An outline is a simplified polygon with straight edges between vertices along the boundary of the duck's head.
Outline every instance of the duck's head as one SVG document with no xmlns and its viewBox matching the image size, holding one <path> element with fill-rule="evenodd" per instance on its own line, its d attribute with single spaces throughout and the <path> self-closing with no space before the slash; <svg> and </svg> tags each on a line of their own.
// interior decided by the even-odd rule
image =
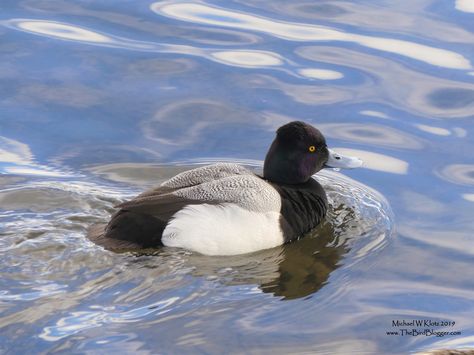
<svg viewBox="0 0 474 355">
<path fill-rule="evenodd" d="M 303 183 L 309 180 L 311 176 L 323 168 L 329 167 L 334 168 L 356 168 L 362 166 L 362 161 L 354 157 L 346 157 L 336 153 L 327 147 L 325 138 L 319 130 L 309 124 L 299 121 L 295 121 L 284 125 L 279 128 L 276 133 L 276 137 L 272 143 L 266 156 L 264 164 L 264 178 L 273 182 L 289 184 L 298 184 Z"/>
</svg>

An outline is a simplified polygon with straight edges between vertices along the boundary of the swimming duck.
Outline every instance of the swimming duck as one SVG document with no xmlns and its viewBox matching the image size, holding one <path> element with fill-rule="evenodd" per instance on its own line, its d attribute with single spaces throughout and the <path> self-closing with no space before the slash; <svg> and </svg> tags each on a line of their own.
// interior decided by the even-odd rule
<svg viewBox="0 0 474 355">
<path fill-rule="evenodd" d="M 208 255 L 231 255 L 247 253 L 274 247 L 297 239 L 320 223 L 327 212 L 327 199 L 324 188 L 311 176 L 325 167 L 342 168 L 355 168 L 363 165 L 359 159 L 340 155 L 327 148 L 326 141 L 321 132 L 307 123 L 296 121 L 284 125 L 279 128 L 265 158 L 263 176 L 259 176 L 242 166 L 230 163 L 219 163 L 190 170 L 179 174 L 164 182 L 158 187 L 145 192 L 133 199 L 116 206 L 119 210 L 113 216 L 108 224 L 96 225 L 89 229 L 88 238 L 109 250 L 129 250 L 161 246 L 178 247 Z"/>
</svg>

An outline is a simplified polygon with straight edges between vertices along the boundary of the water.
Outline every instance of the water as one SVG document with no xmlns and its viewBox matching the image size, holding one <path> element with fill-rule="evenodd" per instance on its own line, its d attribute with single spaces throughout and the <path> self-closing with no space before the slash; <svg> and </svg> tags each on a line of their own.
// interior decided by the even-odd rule
<svg viewBox="0 0 474 355">
<path fill-rule="evenodd" d="M 238 353 L 397 354 L 447 347 L 451 348 L 474 347 L 473 239 L 474 165 L 473 157 L 474 79 L 474 8 L 467 0 L 399 2 L 339 1 L 114 2 L 4 1 L 0 5 L 0 235 L 0 353 L 58 352 L 63 353 L 224 353 Z M 290 245 L 232 258 L 206 257 L 173 248 L 118 254 L 102 250 L 84 238 L 87 226 L 107 220 L 115 205 L 183 170 L 214 161 L 239 162 L 258 170 L 277 126 L 295 119 L 312 122 L 325 134 L 332 149 L 363 158 L 364 168 L 342 172 L 325 171 L 317 176 L 328 192 L 331 206 L 327 220 L 308 236 Z M 455 331 L 461 334 L 440 336 L 386 335 L 390 332 L 414 327 L 392 326 L 392 320 L 455 321 L 455 326 L 428 326 L 436 331 Z"/>
</svg>

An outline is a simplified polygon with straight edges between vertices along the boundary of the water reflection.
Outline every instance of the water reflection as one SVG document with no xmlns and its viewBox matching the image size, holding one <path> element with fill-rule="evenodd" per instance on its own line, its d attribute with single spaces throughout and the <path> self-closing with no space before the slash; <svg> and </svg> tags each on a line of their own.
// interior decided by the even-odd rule
<svg viewBox="0 0 474 355">
<path fill-rule="evenodd" d="M 84 167 L 93 164 L 105 164 L 112 161 L 117 163 L 133 161 L 140 162 L 148 162 L 153 163 L 162 160 L 162 155 L 154 149 L 146 148 L 133 145 L 118 144 L 118 145 L 111 144 L 105 145 L 102 143 L 98 143 L 94 145 L 85 146 L 79 145 L 64 148 L 61 152 L 51 158 L 51 162 L 57 165 L 66 166 Z"/>
<path fill-rule="evenodd" d="M 443 179 L 450 182 L 457 184 L 464 185 L 474 185 L 474 165 L 466 164 L 452 164 L 445 167 L 438 171 L 437 170 L 437 175 Z"/>
<path fill-rule="evenodd" d="M 213 46 L 233 47 L 254 45 L 262 42 L 261 37 L 254 34 L 244 33 L 241 31 L 237 31 L 221 28 L 216 29 L 210 28 L 204 28 L 197 26 L 189 26 L 190 29 L 182 28 L 180 37 L 187 40 L 198 43 Z"/>
<path fill-rule="evenodd" d="M 284 7 L 281 11 L 287 12 L 300 17 L 312 19 L 316 17 L 325 19 L 339 17 L 343 15 L 349 14 L 351 12 L 345 9 L 346 4 L 340 3 L 342 4 L 318 3 L 311 3 L 302 1 L 304 2 L 298 2 L 286 4 L 279 3 L 278 5 L 283 5 Z"/>
<path fill-rule="evenodd" d="M 141 123 L 141 128 L 144 136 L 163 145 L 160 152 L 168 154 L 170 150 L 180 150 L 190 146 L 196 147 L 199 146 L 201 154 L 213 155 L 207 152 L 215 152 L 210 145 L 215 143 L 208 140 L 209 134 L 204 132 L 214 130 L 219 132 L 219 139 L 237 138 L 238 131 L 232 131 L 231 127 L 234 124 L 245 122 L 253 123 L 253 118 L 251 113 L 232 107 L 229 103 L 206 99 L 186 99 L 184 100 L 177 100 L 161 107 L 155 115 L 149 119 L 145 120 Z M 226 152 L 225 150 L 232 147 L 220 146 L 219 156 Z M 226 127 L 220 131 L 218 127 Z"/>
<path fill-rule="evenodd" d="M 463 194 L 462 197 L 466 200 L 472 202 L 474 202 L 474 194 L 470 193 L 465 193 L 467 194 Z"/>
<path fill-rule="evenodd" d="M 460 43 L 471 44 L 474 40 L 474 35 L 468 28 L 464 28 L 456 21 L 446 20 L 452 2 L 447 2 L 445 6 L 432 6 L 435 2 L 431 0 L 427 1 L 411 2 L 408 6 L 399 2 L 393 2 L 381 4 L 373 2 L 332 1 L 328 0 L 317 2 L 311 0 L 289 1 L 274 1 L 270 2 L 239 0 L 239 2 L 253 9 L 257 8 L 262 13 L 273 13 L 280 18 L 305 19 L 311 23 L 335 24 L 339 26 L 345 25 L 365 31 L 415 36 L 420 39 L 429 39 L 437 42 Z M 471 0 L 463 0 L 467 3 Z"/>
<path fill-rule="evenodd" d="M 242 29 L 267 33 L 280 38 L 293 41 L 343 41 L 352 42 L 370 48 L 397 54 L 438 66 L 455 69 L 471 69 L 471 64 L 469 60 L 458 53 L 413 42 L 389 38 L 365 36 L 336 30 L 329 27 L 297 23 L 285 22 L 240 12 L 226 10 L 204 4 L 159 2 L 151 5 L 151 9 L 157 13 L 172 18 L 195 23 L 209 25 Z"/>
<path fill-rule="evenodd" d="M 71 172 L 61 171 L 59 169 L 48 166 L 37 164 L 29 146 L 19 141 L 2 136 L 0 136 L 0 173 L 16 175 L 33 175 L 40 176 L 61 177 L 72 176 Z"/>
<path fill-rule="evenodd" d="M 283 61 L 281 57 L 273 53 L 261 51 L 241 50 L 235 51 L 221 51 L 212 53 L 212 57 L 214 57 L 218 61 L 225 64 L 242 67 L 256 68 L 263 67 L 283 65 Z"/>
<path fill-rule="evenodd" d="M 4 136 L 0 136 L 0 162 L 5 163 L 13 163 L 19 165 L 28 165 L 33 163 L 34 158 L 29 146 L 16 140 L 10 139 Z"/>
<path fill-rule="evenodd" d="M 321 69 L 315 69 L 309 68 L 307 69 L 302 69 L 298 71 L 302 76 L 312 79 L 327 80 L 335 80 L 343 78 L 345 76 L 341 73 L 333 70 Z"/>
<path fill-rule="evenodd" d="M 329 46 L 317 45 L 319 46 L 302 46 L 296 49 L 295 53 L 308 60 L 346 67 L 348 71 L 352 72 L 353 77 L 357 72 L 363 79 L 357 81 L 353 90 L 349 92 L 349 97 L 358 102 L 370 102 L 383 103 L 398 110 L 404 110 L 412 115 L 416 114 L 446 118 L 468 117 L 472 115 L 471 93 L 474 89 L 471 80 L 460 81 L 444 77 L 426 74 L 421 71 L 405 67 L 390 58 L 382 57 L 369 53 L 364 53 L 348 48 L 337 48 Z M 442 93 L 447 93 L 450 98 L 443 99 Z M 348 87 L 338 89 L 339 93 Z M 455 97 L 459 92 L 460 98 Z M 375 111 L 369 108 L 369 111 Z"/>
<path fill-rule="evenodd" d="M 463 89 L 457 88 L 448 88 L 442 89 L 435 90 L 430 93 L 427 98 L 434 106 L 445 109 L 457 109 L 464 108 L 470 106 L 474 106 L 474 90 Z"/>
<path fill-rule="evenodd" d="M 357 149 L 341 148 L 337 147 L 333 150 L 340 152 L 345 155 L 356 156 L 363 160 L 363 164 L 362 168 L 396 174 L 404 175 L 408 174 L 409 163 L 406 161 L 384 154 L 368 151 Z"/>
<path fill-rule="evenodd" d="M 200 51 L 190 46 L 168 45 L 151 42 L 130 40 L 126 38 L 101 33 L 87 29 L 71 24 L 45 20 L 17 19 L 11 19 L 9 20 L 1 21 L 0 24 L 10 28 L 38 35 L 50 37 L 65 40 L 76 41 L 103 46 L 133 50 L 173 52 L 174 51 L 195 54 Z"/>
<path fill-rule="evenodd" d="M 104 99 L 106 95 L 102 91 L 86 85 L 69 83 L 67 85 L 61 84 L 52 85 L 36 84 L 28 84 L 21 87 L 17 92 L 16 101 L 22 102 L 26 105 L 36 103 L 41 105 L 52 104 L 72 107 L 76 109 L 83 109 L 106 103 Z"/>
<path fill-rule="evenodd" d="M 470 261 L 474 253 L 474 245 L 472 241 L 472 233 L 466 232 L 462 229 L 460 230 L 447 226 L 443 228 L 434 224 L 420 222 L 415 220 L 412 220 L 401 225 L 399 230 L 402 235 L 415 240 L 423 242 L 425 245 L 436 246 L 450 250 L 454 250 L 461 255 L 469 255 Z M 457 216 L 450 216 L 454 220 Z M 461 225 L 462 222 L 458 224 Z"/>
<path fill-rule="evenodd" d="M 131 80 L 137 77 L 137 75 L 149 77 L 158 76 L 172 76 L 176 74 L 184 74 L 196 69 L 196 62 L 186 58 L 180 58 L 171 60 L 169 59 L 161 58 L 159 59 L 153 59 L 137 60 L 130 63 L 127 67 L 127 73 L 123 74 L 130 76 Z"/>
<path fill-rule="evenodd" d="M 262 74 L 251 75 L 253 76 L 241 75 L 235 78 L 235 84 L 241 87 L 246 87 L 252 89 L 274 90 L 285 95 L 293 100 L 297 103 L 314 106 L 352 101 L 357 96 L 350 88 L 344 87 L 337 87 L 309 84 L 298 84 L 277 78 L 278 77 Z"/>
<path fill-rule="evenodd" d="M 72 26 L 67 24 L 50 21 L 42 21 L 27 20 L 23 21 L 9 21 L 8 24 L 16 24 L 18 28 L 28 32 L 64 39 L 79 41 L 101 43 L 108 43 L 112 42 L 111 38 L 102 34 L 75 26 Z"/>
<path fill-rule="evenodd" d="M 369 110 L 363 110 L 359 112 L 360 114 L 370 116 L 379 118 L 388 119 L 389 117 L 388 115 L 384 113 L 379 111 Z"/>
<path fill-rule="evenodd" d="M 6 301 L 6 302 L 17 301 L 30 301 L 42 298 L 42 297 L 66 292 L 66 286 L 53 283 L 48 284 L 44 283 L 45 284 L 33 286 L 32 288 L 25 292 L 21 292 L 15 293 L 13 289 L 0 291 L 0 303 Z"/>
<path fill-rule="evenodd" d="M 420 124 L 416 124 L 415 127 L 425 132 L 435 135 L 443 136 L 447 136 L 451 135 L 451 131 L 447 129 L 439 127 L 428 125 Z"/>
<path fill-rule="evenodd" d="M 170 53 L 203 57 L 203 58 L 224 64 L 242 67 L 263 68 L 268 66 L 272 67 L 281 65 L 284 61 L 278 54 L 267 51 L 249 50 L 231 50 L 225 51 L 208 48 L 203 48 L 184 45 L 151 42 L 135 40 L 90 30 L 75 25 L 43 20 L 19 19 L 9 19 L 11 20 L 0 21 L 4 26 L 22 31 L 44 36 L 65 40 L 82 42 L 94 45 L 138 51 L 164 53 Z"/>
<path fill-rule="evenodd" d="M 469 13 L 474 13 L 474 3 L 470 0 L 455 0 L 455 7 L 457 10 Z"/>
<path fill-rule="evenodd" d="M 206 258 L 192 254 L 186 264 L 194 268 L 193 274 L 197 276 L 203 276 L 209 279 L 215 279 L 228 285 L 251 284 L 257 284 L 261 291 L 286 299 L 292 299 L 305 297 L 314 293 L 327 283 L 330 273 L 340 266 L 344 255 L 348 253 L 350 248 L 347 244 L 349 222 L 354 216 L 354 211 L 347 206 L 342 205 L 337 207 L 331 215 L 335 217 L 340 216 L 341 222 L 336 233 L 330 222 L 326 222 L 299 241 L 285 246 L 275 248 L 250 255 L 221 258 Z"/>
<path fill-rule="evenodd" d="M 94 309 L 90 311 L 74 312 L 71 315 L 64 317 L 57 321 L 56 325 L 45 327 L 39 337 L 47 341 L 56 341 L 87 329 L 100 327 L 108 323 L 127 323 L 136 322 L 151 314 L 158 316 L 162 315 L 170 311 L 170 307 L 179 300 L 179 297 L 171 297 L 171 298 L 155 303 L 123 312 L 117 312 L 113 306 L 99 309 L 103 307 L 93 307 L 98 309 Z"/>
<path fill-rule="evenodd" d="M 466 129 L 459 127 L 453 127 L 452 130 L 458 138 L 463 138 L 467 136 L 467 132 Z"/>
<path fill-rule="evenodd" d="M 278 268 L 279 277 L 271 281 L 263 283 L 260 287 L 264 293 L 268 292 L 286 299 L 291 299 L 305 297 L 312 294 L 317 291 L 327 283 L 330 273 L 341 265 L 343 255 L 349 252 L 349 248 L 341 242 L 335 234 L 330 224 L 326 224 L 313 233 L 315 238 L 307 237 L 300 242 L 289 245 L 284 249 L 284 256 Z M 345 224 L 338 227 L 346 228 Z M 344 205 L 339 208 L 343 209 Z"/>
<path fill-rule="evenodd" d="M 178 166 L 174 169 L 170 168 L 165 170 L 160 166 L 140 163 L 117 163 L 115 164 L 97 165 L 88 169 L 91 172 L 109 180 L 117 182 L 125 182 L 129 184 L 143 187 L 155 184 L 159 181 L 164 181 L 183 171 L 183 166 Z"/>
<path fill-rule="evenodd" d="M 69 191 L 58 188 L 49 187 L 31 186 L 30 188 L 10 189 L 4 191 L 0 191 L 0 211 L 11 210 L 19 210 L 33 212 L 49 212 L 66 208 L 69 210 L 86 210 L 91 208 L 86 203 L 81 200 L 81 197 Z M 31 173 L 30 171 L 22 172 L 24 174 Z M 31 201 L 35 201 L 35 204 L 31 204 Z"/>
<path fill-rule="evenodd" d="M 407 190 L 402 192 L 401 197 L 404 203 L 405 208 L 409 213 L 420 214 L 440 215 L 447 211 L 445 205 L 440 201 L 434 198 L 420 193 L 416 191 L 412 191 L 407 189 Z"/>
<path fill-rule="evenodd" d="M 420 149 L 422 145 L 419 138 L 416 138 L 402 131 L 385 126 L 351 123 L 323 123 L 318 125 L 319 129 L 321 129 L 327 137 L 335 138 L 377 146 L 394 147 L 404 149 Z"/>
</svg>

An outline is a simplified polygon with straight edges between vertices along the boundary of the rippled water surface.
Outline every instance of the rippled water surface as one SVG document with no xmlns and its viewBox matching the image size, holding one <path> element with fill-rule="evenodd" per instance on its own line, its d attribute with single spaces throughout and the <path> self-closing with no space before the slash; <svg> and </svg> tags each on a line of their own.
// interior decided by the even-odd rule
<svg viewBox="0 0 474 355">
<path fill-rule="evenodd" d="M 120 1 L 2 0 L 0 11 L 0 353 L 58 352 L 63 353 L 232 353 L 399 354 L 429 349 L 474 347 L 474 283 L 471 272 L 474 259 L 474 124 L 474 5 L 470 0 L 364 1 Z M 341 172 L 323 171 L 317 177 L 328 193 L 331 208 L 325 222 L 304 238 L 292 244 L 247 255 L 228 257 L 209 257 L 170 248 L 118 254 L 103 250 L 85 239 L 87 226 L 108 220 L 113 206 L 181 171 L 215 161 L 239 162 L 258 171 L 277 126 L 295 119 L 314 123 L 326 136 L 331 148 L 363 158 L 364 168 Z M 456 332 L 442 336 L 400 336 L 386 333 L 414 327 L 392 326 L 395 320 L 455 321 L 454 327 L 428 326 L 430 330 Z"/>
</svg>

